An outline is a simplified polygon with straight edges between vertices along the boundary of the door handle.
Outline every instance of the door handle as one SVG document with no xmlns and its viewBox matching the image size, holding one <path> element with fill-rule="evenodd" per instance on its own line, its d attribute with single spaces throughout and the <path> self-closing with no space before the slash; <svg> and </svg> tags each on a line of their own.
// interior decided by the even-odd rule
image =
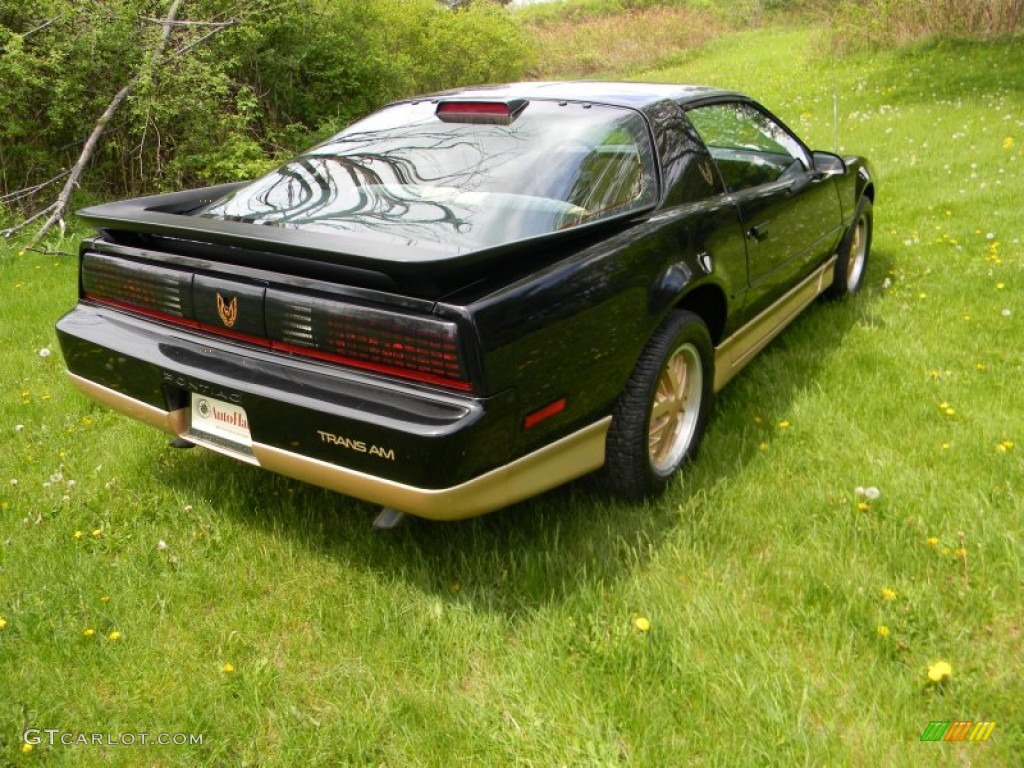
<svg viewBox="0 0 1024 768">
<path fill-rule="evenodd" d="M 751 227 L 746 233 L 746 236 L 756 242 L 761 242 L 767 238 L 767 231 L 768 227 L 767 223 L 763 223 Z"/>
</svg>

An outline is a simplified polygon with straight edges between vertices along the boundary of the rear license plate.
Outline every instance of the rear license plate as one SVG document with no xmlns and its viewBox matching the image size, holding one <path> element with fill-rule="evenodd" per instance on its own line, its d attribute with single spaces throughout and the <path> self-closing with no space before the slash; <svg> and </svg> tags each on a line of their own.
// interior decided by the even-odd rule
<svg viewBox="0 0 1024 768">
<path fill-rule="evenodd" d="M 191 393 L 190 420 L 188 436 L 195 442 L 225 451 L 249 457 L 253 456 L 251 435 L 246 412 L 241 406 L 203 395 Z"/>
</svg>

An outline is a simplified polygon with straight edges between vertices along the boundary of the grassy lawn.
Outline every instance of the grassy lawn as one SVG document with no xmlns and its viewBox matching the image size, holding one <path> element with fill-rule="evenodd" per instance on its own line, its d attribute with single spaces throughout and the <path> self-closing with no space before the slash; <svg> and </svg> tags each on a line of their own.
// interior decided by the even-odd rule
<svg viewBox="0 0 1024 768">
<path fill-rule="evenodd" d="M 875 245 L 864 292 L 852 301 L 814 306 L 721 394 L 700 458 L 659 502 L 635 507 L 608 500 L 584 481 L 479 520 L 443 525 L 413 520 L 389 533 L 371 531 L 374 508 L 204 452 L 166 449 L 164 436 L 87 402 L 66 384 L 52 326 L 76 295 L 73 259 L 0 250 L 0 765 L 857 765 L 1018 765 L 1024 750 L 1024 532 L 1024 330 L 1024 62 L 1019 43 L 943 44 L 831 62 L 810 30 L 770 29 L 725 37 L 645 78 L 731 86 L 755 95 L 818 148 L 833 148 L 833 92 L 838 98 L 840 148 L 872 157 L 878 180 Z M 997 725 L 986 743 L 921 743 L 920 734 L 932 720 L 990 720 Z M 135 745 L 22 745 L 28 728 L 134 738 Z M 202 734 L 202 745 L 141 746 L 142 734 Z M 927 670 L 935 661 L 949 662 L 952 679 L 929 684 Z"/>
</svg>

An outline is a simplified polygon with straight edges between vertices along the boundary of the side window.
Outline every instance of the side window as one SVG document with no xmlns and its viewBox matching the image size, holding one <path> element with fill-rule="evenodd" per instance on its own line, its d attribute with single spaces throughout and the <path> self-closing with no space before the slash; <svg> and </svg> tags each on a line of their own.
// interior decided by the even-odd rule
<svg viewBox="0 0 1024 768">
<path fill-rule="evenodd" d="M 798 140 L 770 116 L 746 103 L 708 105 L 689 110 L 687 114 L 716 162 L 726 187 L 732 192 L 776 181 L 786 176 L 799 174 L 809 169 L 810 161 L 805 150 Z"/>
</svg>

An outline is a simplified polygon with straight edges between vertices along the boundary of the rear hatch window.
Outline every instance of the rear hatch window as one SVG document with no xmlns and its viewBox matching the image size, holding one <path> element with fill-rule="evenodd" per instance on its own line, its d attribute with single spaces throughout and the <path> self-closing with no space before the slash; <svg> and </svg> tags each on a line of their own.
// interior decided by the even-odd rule
<svg viewBox="0 0 1024 768">
<path fill-rule="evenodd" d="M 654 205 L 657 194 L 653 152 L 643 117 L 629 109 L 572 102 L 541 101 L 513 102 L 507 111 L 502 102 L 465 102 L 425 100 L 393 105 L 357 123 L 303 155 L 197 212 L 200 216 L 410 245 L 436 245 L 454 254 L 486 248 L 634 212 Z"/>
</svg>

